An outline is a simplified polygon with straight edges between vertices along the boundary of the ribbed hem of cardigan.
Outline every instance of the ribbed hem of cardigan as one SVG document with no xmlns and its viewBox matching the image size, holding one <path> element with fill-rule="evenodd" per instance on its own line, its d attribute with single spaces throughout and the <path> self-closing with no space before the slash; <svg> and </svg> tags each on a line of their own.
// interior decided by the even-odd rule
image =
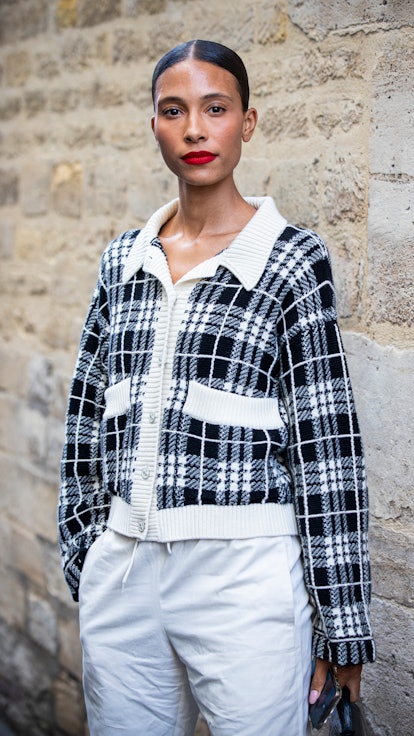
<svg viewBox="0 0 414 736">
<path fill-rule="evenodd" d="M 293 505 L 272 503 L 239 506 L 192 505 L 157 511 L 158 534 L 149 533 L 147 520 L 135 515 L 130 505 L 119 497 L 113 496 L 107 527 L 126 536 L 149 541 L 169 542 L 190 539 L 233 539 L 266 536 L 297 535 L 297 525 Z"/>
</svg>

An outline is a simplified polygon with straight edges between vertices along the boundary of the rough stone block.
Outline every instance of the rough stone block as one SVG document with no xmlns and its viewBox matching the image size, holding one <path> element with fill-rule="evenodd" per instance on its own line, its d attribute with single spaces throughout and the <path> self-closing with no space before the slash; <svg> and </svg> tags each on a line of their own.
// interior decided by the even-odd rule
<svg viewBox="0 0 414 736">
<path fill-rule="evenodd" d="M 1 580 L 0 591 L 0 606 L 1 618 L 11 626 L 16 627 L 21 630 L 24 630 L 26 609 L 24 584 L 18 576 L 7 570 L 1 564 L 0 571 Z M 2 659 L 4 656 L 3 647 L 2 649 Z"/>
<path fill-rule="evenodd" d="M 17 203 L 19 195 L 19 178 L 16 170 L 12 169 L 0 169 L 0 206 L 13 205 Z"/>
<path fill-rule="evenodd" d="M 113 47 L 113 62 L 123 64 L 135 64 L 141 61 L 143 57 L 145 49 L 145 40 L 143 37 L 142 31 L 138 32 L 128 29 L 121 29 L 115 32 Z"/>
<path fill-rule="evenodd" d="M 414 53 L 409 50 L 405 37 L 390 40 L 386 43 L 373 74 L 373 86 L 374 92 L 371 119 L 371 142 L 370 147 L 371 157 L 370 168 L 374 174 L 383 173 L 396 177 L 403 175 L 414 176 L 414 145 L 408 143 L 410 133 L 414 128 L 414 111 L 412 103 L 414 70 Z"/>
<path fill-rule="evenodd" d="M 356 101 L 348 99 L 340 99 L 318 104 L 312 115 L 312 120 L 325 137 L 329 139 L 338 128 L 347 133 L 354 125 L 361 123 L 363 111 L 363 103 L 360 101 Z"/>
<path fill-rule="evenodd" d="M 362 297 L 362 240 L 347 233 L 341 233 L 336 231 L 331 239 L 329 237 L 327 244 L 332 260 L 332 265 L 337 301 L 337 308 L 338 314 L 341 319 L 347 318 L 356 315 L 360 306 Z"/>
<path fill-rule="evenodd" d="M 49 595 L 70 610 L 75 619 L 78 615 L 78 605 L 72 601 L 69 589 L 64 578 L 60 560 L 57 542 L 53 543 L 47 540 L 41 540 L 43 559 L 43 567 L 45 576 L 46 586 Z M 58 493 L 58 482 L 56 485 L 56 501 L 55 505 L 57 505 Z"/>
<path fill-rule="evenodd" d="M 33 527 L 34 520 L 36 520 L 36 534 L 55 544 L 57 540 L 56 517 L 57 489 L 60 481 L 56 475 L 53 482 L 42 477 L 38 469 L 37 474 L 26 466 L 3 454 L 1 458 L 2 466 L 2 491 L 0 495 L 0 508 L 7 512 L 11 523 L 16 523 L 28 529 Z"/>
<path fill-rule="evenodd" d="M 64 144 L 70 148 L 77 149 L 91 146 L 96 147 L 102 145 L 104 141 L 104 129 L 100 126 L 93 124 L 89 123 L 81 125 L 69 125 L 64 132 Z"/>
<path fill-rule="evenodd" d="M 28 400 L 30 408 L 38 411 L 44 415 L 48 415 L 51 398 L 52 388 L 52 373 L 53 369 L 51 360 L 41 355 L 32 355 L 29 366 L 28 383 Z"/>
<path fill-rule="evenodd" d="M 107 83 L 97 78 L 84 92 L 83 95 L 84 103 L 87 108 L 107 108 L 121 106 L 125 101 L 126 93 L 118 83 Z"/>
<path fill-rule="evenodd" d="M 10 629 L 4 632 L 1 659 L 5 666 L 4 679 L 8 679 L 10 689 L 6 713 L 8 719 L 15 727 L 17 733 L 31 734 L 29 736 L 44 736 L 51 733 L 51 724 L 53 724 L 53 711 L 52 692 L 53 670 L 51 657 L 32 642 L 23 633 L 14 631 Z"/>
<path fill-rule="evenodd" d="M 84 732 L 85 726 L 85 710 L 82 690 L 78 682 L 64 673 L 55 681 L 54 687 L 56 722 L 57 727 L 69 736 L 78 736 Z"/>
<path fill-rule="evenodd" d="M 46 460 L 47 454 L 47 422 L 45 418 L 39 411 L 30 409 L 20 405 L 16 421 L 20 437 L 20 450 L 22 457 L 29 461 L 35 465 L 43 466 Z"/>
<path fill-rule="evenodd" d="M 2 219 L 0 222 L 0 259 L 7 260 L 11 258 L 13 254 L 14 246 L 14 232 L 15 234 L 14 221 L 6 219 Z"/>
<path fill-rule="evenodd" d="M 281 139 L 290 138 L 296 139 L 308 136 L 308 128 L 309 124 L 306 107 L 305 105 L 290 105 L 280 108 L 273 105 L 263 113 L 261 117 L 260 128 L 267 142 L 270 143 Z"/>
<path fill-rule="evenodd" d="M 33 641 L 52 655 L 56 657 L 57 651 L 57 621 L 56 614 L 49 602 L 33 593 L 29 593 L 28 598 L 28 632 Z"/>
<path fill-rule="evenodd" d="M 287 15 L 285 9 L 284 3 L 275 3 L 274 0 L 262 0 L 256 7 L 255 19 L 256 33 L 255 33 L 257 41 L 262 45 L 286 41 Z"/>
<path fill-rule="evenodd" d="M 4 2 L 0 4 L 0 44 L 4 45 L 19 40 L 25 39 L 42 33 L 46 31 L 48 26 L 49 10 L 49 0 L 15 0 L 15 2 Z"/>
<path fill-rule="evenodd" d="M 321 86 L 327 83 L 348 78 L 361 77 L 363 64 L 361 54 L 353 48 L 337 42 L 327 49 L 315 48 L 306 49 L 296 56 L 294 52 L 288 61 L 289 67 L 289 72 L 284 74 L 286 89 L 290 91 L 312 87 Z"/>
<path fill-rule="evenodd" d="M 44 256 L 44 247 L 45 239 L 44 234 L 41 229 L 17 227 L 15 235 L 15 245 L 14 252 L 16 260 L 20 260 L 26 263 L 39 263 Z"/>
<path fill-rule="evenodd" d="M 46 451 L 45 468 L 58 477 L 59 473 L 62 449 L 64 438 L 64 427 L 62 421 L 50 418 L 47 424 L 46 439 Z"/>
<path fill-rule="evenodd" d="M 176 4 L 177 8 L 178 32 L 175 37 L 177 39 L 168 46 L 163 45 L 163 53 L 180 41 L 199 37 L 201 28 L 203 30 L 203 38 L 211 38 L 218 42 L 229 45 L 239 53 L 243 54 L 252 49 L 255 39 L 255 10 L 260 3 L 238 3 L 236 7 L 233 2 L 223 2 L 215 3 L 195 2 L 191 7 L 191 13 L 180 12 L 180 4 Z M 162 40 L 162 32 L 158 40 L 154 38 L 158 46 Z M 229 32 L 232 36 L 229 42 Z"/>
<path fill-rule="evenodd" d="M 51 54 L 42 52 L 35 55 L 35 75 L 41 79 L 45 79 L 49 80 L 58 76 L 60 71 L 59 66 L 58 60 Z"/>
<path fill-rule="evenodd" d="M 135 169 L 135 181 L 140 182 L 145 181 L 145 187 L 139 184 L 131 184 L 128 191 L 128 196 L 129 208 L 136 223 L 144 224 L 151 215 L 154 210 L 154 201 L 159 201 L 161 191 L 163 201 L 167 201 L 176 195 L 176 187 L 174 179 L 165 169 L 163 165 L 155 165 L 148 171 L 145 166 L 145 162 Z"/>
<path fill-rule="evenodd" d="M 124 168 L 116 158 L 112 158 L 103 160 L 86 173 L 85 204 L 87 211 L 95 215 L 111 215 L 115 212 L 121 216 L 126 210 L 126 203 L 127 183 Z M 107 172 L 111 172 L 109 176 Z"/>
<path fill-rule="evenodd" d="M 272 172 L 267 192 L 273 196 L 282 215 L 288 219 L 292 224 L 310 228 L 316 228 L 319 218 L 318 207 L 318 177 L 319 163 L 317 159 L 311 164 L 307 165 L 302 160 L 287 158 L 281 167 L 275 166 L 270 161 Z"/>
<path fill-rule="evenodd" d="M 281 60 L 273 58 L 269 59 L 266 57 L 261 57 L 258 59 L 254 59 L 250 62 L 248 71 L 251 89 L 251 94 L 252 100 L 261 99 L 261 98 L 275 95 L 282 90 L 283 80 L 282 64 Z M 261 124 L 261 114 L 259 109 L 259 129 Z"/>
<path fill-rule="evenodd" d="M 123 121 L 117 122 L 113 127 L 110 133 L 110 139 L 111 143 L 116 149 L 125 151 L 140 147 L 144 150 L 148 140 L 148 135 L 147 131 L 143 130 L 142 126 L 137 126 L 135 122 L 127 120 Z"/>
<path fill-rule="evenodd" d="M 363 2 L 354 2 L 345 4 L 337 0 L 315 0 L 311 3 L 300 0 L 288 0 L 288 11 L 291 21 L 312 39 L 321 40 L 330 32 L 349 29 L 349 32 L 355 32 L 356 27 L 368 31 L 379 25 L 387 29 L 399 27 L 403 25 L 410 25 L 412 21 L 412 16 L 410 12 L 410 2 L 379 2 L 375 0 L 367 0 Z"/>
<path fill-rule="evenodd" d="M 57 213 L 66 217 L 77 218 L 81 217 L 83 192 L 82 183 L 82 168 L 81 164 L 77 162 L 73 163 L 66 162 L 62 162 L 55 167 L 53 176 L 52 187 L 52 196 L 54 208 Z"/>
<path fill-rule="evenodd" d="M 32 160 L 22 169 L 21 178 L 21 205 L 23 213 L 27 216 L 33 216 L 45 214 L 48 210 L 49 206 L 52 171 L 51 163 L 37 160 Z"/>
<path fill-rule="evenodd" d="M 30 118 L 45 110 L 47 105 L 47 99 L 45 93 L 41 90 L 30 90 L 25 93 L 24 98 L 24 104 L 26 115 Z"/>
<path fill-rule="evenodd" d="M 65 39 L 62 50 L 62 59 L 65 67 L 68 71 L 75 72 L 82 71 L 90 67 L 94 60 L 93 45 L 90 39 L 84 35 L 80 34 L 79 35 L 71 36 Z"/>
<path fill-rule="evenodd" d="M 0 341 L 0 391 L 16 397 L 24 397 L 26 393 L 26 384 L 22 377 L 26 375 L 29 357 L 24 351 L 23 353 L 21 344 L 17 346 L 11 342 Z M 19 366 L 19 371 L 16 370 L 16 366 Z"/>
<path fill-rule="evenodd" d="M 414 351 L 381 346 L 365 337 L 354 333 L 346 332 L 343 336 L 349 364 L 359 418 L 366 451 L 368 484 L 371 492 L 371 512 L 374 517 L 399 521 L 403 524 L 413 521 L 414 515 L 410 499 L 414 480 L 412 459 L 413 455 L 412 433 L 406 430 L 412 426 L 412 417 L 414 412 L 412 387 L 413 379 Z"/>
<path fill-rule="evenodd" d="M 383 599 L 408 607 L 414 608 L 414 592 L 412 581 L 414 567 L 413 528 L 412 524 L 405 528 L 400 525 L 381 525 L 372 523 L 370 530 L 370 552 L 372 565 L 373 583 L 373 590 L 375 594 Z"/>
<path fill-rule="evenodd" d="M 0 449 L 13 453 L 19 445 L 19 436 L 20 432 L 18 415 L 20 406 L 19 401 L 16 397 L 8 395 L 2 395 L 0 398 L 0 414 L 2 418 L 2 422 L 0 424 Z"/>
<path fill-rule="evenodd" d="M 128 17 L 135 17 L 147 13 L 151 15 L 159 13 L 165 10 L 167 6 L 167 0 L 124 0 L 124 14 Z"/>
<path fill-rule="evenodd" d="M 0 101 L 0 120 L 3 121 L 11 120 L 18 115 L 21 109 L 22 103 L 20 97 L 13 95 L 8 94 L 3 92 Z"/>
<path fill-rule="evenodd" d="M 80 681 L 82 677 L 82 651 L 79 636 L 79 630 L 78 609 L 75 609 L 72 616 L 60 621 L 59 628 L 59 660 L 61 667 Z"/>
<path fill-rule="evenodd" d="M 5 57 L 4 64 L 4 81 L 6 85 L 10 87 L 23 86 L 26 82 L 31 72 L 31 57 L 27 51 L 15 51 L 10 53 Z"/>
<path fill-rule="evenodd" d="M 414 261 L 413 257 L 414 243 L 414 216 L 413 212 L 414 192 L 414 180 L 386 181 L 372 179 L 370 186 L 370 202 L 368 224 L 368 266 L 367 289 L 369 300 L 368 308 L 372 322 L 390 322 L 395 324 L 414 323 Z"/>
<path fill-rule="evenodd" d="M 52 112 L 59 113 L 63 113 L 77 108 L 81 98 L 80 90 L 76 88 L 68 88 L 64 89 L 57 89 L 51 90 L 49 97 L 49 105 Z"/>
<path fill-rule="evenodd" d="M 372 606 L 374 633 L 377 639 L 378 661 L 373 665 L 367 665 L 364 669 L 364 697 L 373 727 L 373 733 L 388 736 L 409 733 L 412 727 L 412 703 L 413 681 L 412 663 L 414 656 L 414 622 L 412 609 L 407 609 L 387 601 L 374 599 Z M 398 682 L 396 689 L 396 678 Z"/>
<path fill-rule="evenodd" d="M 61 30 L 65 28 L 70 28 L 76 26 L 77 18 L 77 12 L 78 0 L 58 0 L 56 11 L 56 20 L 57 28 Z"/>
<path fill-rule="evenodd" d="M 78 0 L 77 19 L 78 26 L 83 27 L 90 27 L 110 20 L 120 16 L 121 14 L 121 0 Z"/>
<path fill-rule="evenodd" d="M 361 155 L 336 152 L 327 157 L 323 175 L 323 208 L 328 222 L 335 224 L 341 221 L 359 222 L 365 217 L 366 211 L 365 199 L 366 195 L 366 175 L 361 163 Z"/>
<path fill-rule="evenodd" d="M 10 555 L 9 564 L 11 568 L 19 573 L 21 579 L 24 579 L 35 585 L 37 590 L 46 592 L 45 579 L 45 571 L 43 559 L 41 542 L 36 535 L 36 529 L 32 528 L 28 529 L 17 523 L 7 525 L 10 532 Z"/>
</svg>

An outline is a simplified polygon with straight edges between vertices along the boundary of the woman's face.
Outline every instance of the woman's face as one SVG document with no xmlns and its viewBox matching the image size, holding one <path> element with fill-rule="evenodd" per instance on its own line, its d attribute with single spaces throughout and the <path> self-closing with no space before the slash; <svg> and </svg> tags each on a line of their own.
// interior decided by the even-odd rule
<svg viewBox="0 0 414 736">
<path fill-rule="evenodd" d="M 233 177 L 233 171 L 240 159 L 242 142 L 250 140 L 257 122 L 257 112 L 252 108 L 244 112 L 237 81 L 233 74 L 211 63 L 191 59 L 187 59 L 167 69 L 157 80 L 155 99 L 155 114 L 152 120 L 152 128 L 166 165 L 179 178 L 180 182 L 195 186 L 213 185 Z"/>
</svg>

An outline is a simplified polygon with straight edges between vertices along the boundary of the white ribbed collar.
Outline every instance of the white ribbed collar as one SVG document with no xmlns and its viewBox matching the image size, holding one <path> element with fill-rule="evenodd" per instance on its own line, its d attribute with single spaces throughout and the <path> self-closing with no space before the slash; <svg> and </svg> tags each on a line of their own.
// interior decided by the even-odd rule
<svg viewBox="0 0 414 736">
<path fill-rule="evenodd" d="M 287 222 L 279 213 L 272 197 L 245 197 L 246 201 L 257 209 L 253 217 L 225 250 L 218 255 L 216 263 L 225 267 L 232 272 L 247 290 L 254 288 L 264 271 L 272 248 L 276 240 L 286 226 Z M 175 199 L 156 211 L 151 217 L 135 239 L 124 266 L 122 280 L 124 284 L 142 267 L 147 249 L 162 227 L 177 211 L 179 200 Z"/>
</svg>

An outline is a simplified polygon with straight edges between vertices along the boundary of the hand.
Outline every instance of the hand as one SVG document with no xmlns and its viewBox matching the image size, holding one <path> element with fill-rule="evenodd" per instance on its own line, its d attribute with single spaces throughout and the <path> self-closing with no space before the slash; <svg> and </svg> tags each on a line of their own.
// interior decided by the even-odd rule
<svg viewBox="0 0 414 736">
<path fill-rule="evenodd" d="M 350 665 L 342 666 L 336 665 L 336 676 L 339 683 L 342 687 L 346 685 L 350 692 L 350 698 L 351 702 L 355 702 L 359 697 L 362 669 L 362 665 Z M 330 662 L 317 658 L 314 675 L 311 682 L 309 698 L 309 704 L 315 703 L 324 685 L 329 667 L 333 665 Z"/>
</svg>

